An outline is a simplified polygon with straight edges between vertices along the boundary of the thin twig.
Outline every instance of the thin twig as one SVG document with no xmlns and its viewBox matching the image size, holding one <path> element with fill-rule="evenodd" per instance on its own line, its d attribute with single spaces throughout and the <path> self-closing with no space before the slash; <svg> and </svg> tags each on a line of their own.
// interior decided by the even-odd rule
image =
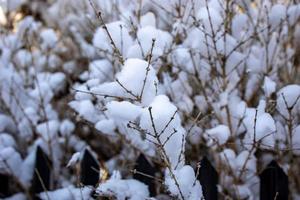
<svg viewBox="0 0 300 200">
<path fill-rule="evenodd" d="M 93 2 L 91 1 L 93 0 L 89 0 L 89 2 L 93 9 L 96 15 L 100 21 L 103 26 L 103 28 L 105 31 L 109 39 L 114 51 L 118 58 L 120 63 L 123 65 L 124 65 L 124 59 L 120 51 L 117 47 L 107 27 L 102 17 L 102 15 L 101 11 L 97 11 L 97 10 Z"/>
<path fill-rule="evenodd" d="M 152 43 L 149 55 L 148 56 L 148 64 L 146 70 L 145 78 L 144 78 L 141 92 L 139 98 L 141 102 L 144 91 L 148 75 L 148 74 L 150 70 L 150 66 L 153 54 L 153 49 L 155 45 L 155 41 L 157 40 L 153 39 L 152 38 Z"/>
</svg>

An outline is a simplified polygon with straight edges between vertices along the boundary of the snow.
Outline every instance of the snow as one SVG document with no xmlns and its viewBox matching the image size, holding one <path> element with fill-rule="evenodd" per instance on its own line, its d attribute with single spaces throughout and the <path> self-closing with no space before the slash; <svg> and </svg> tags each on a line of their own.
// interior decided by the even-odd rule
<svg viewBox="0 0 300 200">
<path fill-rule="evenodd" d="M 106 196 L 113 196 L 118 200 L 126 200 L 124 199 L 135 200 L 146 199 L 150 196 L 149 195 L 148 187 L 144 184 L 136 180 L 132 179 L 127 179 L 125 180 L 120 178 L 120 175 L 115 174 L 119 172 L 114 172 L 111 178 L 105 182 L 99 185 L 99 186 L 96 191 L 98 194 Z"/>
<path fill-rule="evenodd" d="M 90 74 L 89 77 L 91 78 L 95 78 L 99 79 L 100 82 L 103 82 L 110 78 L 111 79 L 112 79 L 112 75 L 111 72 L 113 68 L 111 64 L 108 60 L 102 59 L 100 60 L 96 60 L 92 61 L 89 65 L 89 70 Z"/>
<path fill-rule="evenodd" d="M 297 5 L 293 5 L 289 6 L 287 11 L 288 21 L 290 24 L 294 24 L 298 21 L 296 20 L 299 19 L 300 15 L 300 6 L 298 3 Z"/>
<path fill-rule="evenodd" d="M 59 128 L 60 132 L 63 136 L 70 136 L 75 129 L 75 125 L 74 124 L 71 120 L 67 119 L 64 119 L 61 123 Z"/>
<path fill-rule="evenodd" d="M 38 102 L 43 102 L 45 107 L 49 102 L 50 102 L 54 95 L 50 86 L 47 82 L 43 81 L 41 82 L 37 82 L 36 85 L 35 89 L 30 92 L 30 96 L 36 100 Z"/>
<path fill-rule="evenodd" d="M 88 93 L 89 91 L 86 85 L 78 85 L 80 86 L 75 86 L 74 88 L 79 91 L 81 92 L 76 92 L 75 95 L 75 99 L 79 101 L 82 100 L 90 100 L 92 97 L 92 95 Z"/>
<path fill-rule="evenodd" d="M 188 77 L 182 72 L 181 71 L 178 75 L 178 79 L 172 82 L 169 82 L 168 85 L 167 92 L 171 94 L 172 94 L 173 102 L 177 104 L 175 105 L 181 110 L 184 112 L 188 113 L 192 112 L 193 107 L 194 105 L 193 101 L 189 97 L 192 92 L 192 88 L 188 82 Z"/>
<path fill-rule="evenodd" d="M 261 100 L 257 110 L 253 108 L 247 108 L 245 112 L 245 116 L 243 120 L 244 123 L 248 133 L 245 138 L 245 143 L 247 146 L 254 143 L 255 142 L 262 144 L 262 148 L 273 148 L 273 147 L 275 143 L 276 127 L 275 122 L 273 118 L 270 114 L 265 112 L 265 101 Z M 256 122 L 255 121 L 255 117 L 257 111 Z M 255 126 L 255 131 L 254 129 Z"/>
<path fill-rule="evenodd" d="M 6 200 L 26 200 L 26 195 L 22 193 L 18 193 L 16 194 L 15 194 L 9 197 L 3 199 Z"/>
<path fill-rule="evenodd" d="M 50 92 L 49 93 L 47 100 L 48 102 L 52 97 L 52 95 L 62 91 L 65 87 L 66 83 L 66 77 L 64 73 L 60 72 L 55 72 L 57 73 L 39 73 L 37 76 L 36 90 L 32 92 L 32 95 L 36 96 L 36 98 L 40 98 L 37 96 L 41 93 L 43 96 L 46 92 Z"/>
<path fill-rule="evenodd" d="M 54 93 L 58 93 L 56 92 L 61 91 L 64 87 L 66 83 L 65 81 L 66 77 L 64 73 L 58 72 L 57 73 L 53 73 L 50 77 L 49 84 L 50 86 L 54 92 Z"/>
<path fill-rule="evenodd" d="M 183 67 L 191 73 L 196 73 L 194 67 L 193 69 L 193 64 L 191 58 L 191 53 L 190 53 L 188 48 L 181 47 L 177 47 L 179 48 L 175 49 L 173 54 L 171 55 L 173 56 L 172 58 L 177 65 Z"/>
<path fill-rule="evenodd" d="M 231 149 L 227 148 L 225 149 L 220 153 L 220 157 L 223 163 L 226 163 L 224 164 L 228 165 L 233 168 L 235 167 L 235 163 L 236 153 Z"/>
<path fill-rule="evenodd" d="M 228 99 L 229 101 L 228 96 L 228 92 L 224 91 L 226 92 L 222 92 L 220 95 L 220 106 L 223 106 L 221 107 L 226 106 L 228 105 Z"/>
<path fill-rule="evenodd" d="M 152 26 L 152 27 L 156 27 L 156 18 L 154 14 L 155 13 L 149 12 L 147 13 L 146 14 L 142 16 L 140 21 L 141 27 Z"/>
<path fill-rule="evenodd" d="M 76 63 L 73 61 L 69 61 L 62 64 L 64 65 L 62 67 L 64 71 L 68 74 L 72 74 L 73 72 L 74 70 L 75 72 L 76 67 Z"/>
<path fill-rule="evenodd" d="M 32 56 L 30 52 L 26 50 L 19 50 L 14 57 L 14 61 L 15 61 L 17 65 L 23 68 L 30 66 L 30 65 L 32 61 Z"/>
<path fill-rule="evenodd" d="M 21 122 L 20 120 L 20 122 L 17 127 L 18 127 L 18 130 L 23 130 L 21 131 L 20 132 L 20 137 L 26 139 L 24 138 L 28 138 L 32 137 L 33 133 L 33 131 L 31 129 L 30 124 L 28 120 L 24 118 Z"/>
<path fill-rule="evenodd" d="M 285 6 L 282 4 L 276 4 L 272 6 L 271 10 L 269 16 L 270 14 L 269 19 L 271 24 L 273 28 L 277 26 L 285 19 L 286 15 L 286 6 Z"/>
<path fill-rule="evenodd" d="M 256 141 L 258 140 L 262 140 L 262 143 L 270 146 L 271 147 L 275 146 L 274 145 L 274 135 L 276 132 L 276 128 L 274 120 L 270 114 L 269 113 L 265 113 L 257 117 L 256 132 Z"/>
<path fill-rule="evenodd" d="M 203 7 L 198 11 L 197 18 L 202 21 L 203 21 L 204 28 L 210 33 L 215 32 L 221 24 L 223 20 L 218 11 L 214 8 L 210 7 L 208 11 L 205 7 Z M 210 25 L 209 19 L 212 19 L 211 23 Z"/>
<path fill-rule="evenodd" d="M 67 165 L 67 167 L 74 166 L 80 159 L 80 157 L 81 153 L 79 152 L 77 152 L 73 154 Z"/>
<path fill-rule="evenodd" d="M 4 132 L 6 131 L 11 132 L 15 132 L 16 128 L 14 123 L 12 119 L 9 117 L 5 115 L 1 114 L 0 115 L 0 132 Z"/>
<path fill-rule="evenodd" d="M 207 142 L 208 146 L 211 146 L 217 143 L 218 145 L 222 145 L 226 143 L 230 136 L 230 131 L 228 127 L 229 126 L 223 125 L 219 125 L 211 129 L 205 131 L 206 135 L 207 133 L 206 139 L 207 137 Z"/>
<path fill-rule="evenodd" d="M 229 54 L 229 53 L 233 55 L 230 55 L 226 64 L 230 66 L 225 67 L 228 69 L 227 70 L 226 72 L 227 74 L 232 70 L 227 68 L 234 67 L 241 61 L 239 60 L 243 60 L 243 56 L 242 54 L 235 51 L 233 54 L 234 49 L 237 45 L 237 42 L 235 38 L 228 34 L 227 33 L 224 37 L 216 42 L 216 48 L 218 52 L 228 56 Z M 232 59 L 232 57 L 235 57 L 235 59 Z"/>
<path fill-rule="evenodd" d="M 30 107 L 26 107 L 24 110 L 25 115 L 26 114 L 33 124 L 37 124 L 39 119 L 40 119 L 40 116 L 38 114 L 38 110 L 37 112 L 36 108 L 29 106 Z M 23 121 L 27 121 L 26 122 L 28 121 L 24 119 Z"/>
<path fill-rule="evenodd" d="M 208 106 L 204 96 L 198 95 L 196 95 L 194 99 L 194 101 L 196 105 L 201 112 L 206 112 L 208 108 Z"/>
<path fill-rule="evenodd" d="M 158 95 L 153 101 L 148 108 L 144 108 L 141 115 L 140 124 L 141 128 L 149 131 L 153 135 L 160 135 L 159 138 L 162 143 L 166 142 L 165 147 L 166 153 L 170 160 L 171 166 L 174 167 L 179 163 L 182 165 L 182 161 L 177 159 L 180 157 L 183 138 L 185 137 L 185 131 L 181 125 L 181 121 L 179 115 L 174 113 L 177 109 L 169 100 L 167 96 L 163 95 Z M 150 115 L 149 109 L 151 106 L 151 111 L 153 119 L 153 123 L 156 131 L 153 130 L 152 125 L 152 121 Z M 150 140 L 156 140 L 153 138 L 148 136 Z M 174 149 L 174 146 L 179 147 Z M 167 138 L 172 135 L 170 139 Z M 174 133 L 175 129 L 177 132 Z M 174 116 L 174 119 L 171 118 Z"/>
<path fill-rule="evenodd" d="M 73 101 L 69 103 L 70 107 L 77 111 L 80 115 L 86 119 L 91 122 L 95 122 L 99 120 L 99 118 L 96 110 L 94 106 L 90 100 L 85 100 L 81 101 Z"/>
<path fill-rule="evenodd" d="M 199 1 L 181 0 L 179 5 L 177 0 L 146 0 L 142 1 L 122 0 L 113 1 L 99 0 L 94 2 L 96 10 L 101 11 L 102 21 L 88 1 L 77 0 L 69 1 L 49 1 L 45 3 L 22 0 L 0 1 L 0 21 L 1 25 L 0 44 L 0 172 L 14 176 L 12 182 L 18 181 L 25 189 L 30 188 L 34 171 L 36 149 L 38 145 L 51 157 L 55 190 L 41 194 L 41 199 L 72 199 L 90 199 L 93 188 L 76 186 L 77 177 L 76 170 L 85 148 L 99 152 L 104 149 L 105 158 L 97 157 L 107 160 L 105 168 L 113 175 L 107 180 L 101 180 L 97 191 L 108 198 L 127 199 L 149 199 L 149 192 L 146 185 L 132 179 L 129 166 L 140 151 L 160 167 L 159 178 L 163 179 L 163 183 L 157 183 L 157 188 L 161 193 L 180 199 L 180 194 L 172 176 L 174 174 L 185 199 L 202 199 L 201 184 L 196 180 L 194 167 L 203 152 L 196 156 L 194 149 L 199 146 L 208 150 L 220 177 L 218 189 L 233 199 L 255 199 L 259 194 L 259 170 L 263 169 L 266 163 L 275 158 L 279 160 L 286 171 L 294 170 L 298 163 L 286 158 L 286 154 L 273 154 L 274 149 L 280 151 L 288 150 L 295 156 L 300 155 L 300 127 L 299 123 L 300 103 L 300 89 L 294 69 L 299 53 L 299 33 L 300 5 L 294 2 L 274 1 L 267 0 L 262 2 L 234 1 L 228 7 L 232 12 L 228 15 L 227 5 L 220 0 Z M 9 199 L 30 198 L 18 193 L 20 188 L 13 188 L 16 194 Z M 22 4 L 29 8 L 30 13 L 23 12 Z M 153 49 L 151 62 L 148 56 Z M 294 185 L 290 185 L 291 192 L 295 190 Z"/>
<path fill-rule="evenodd" d="M 254 156 L 255 155 L 248 155 L 251 153 L 245 150 L 238 154 L 236 158 L 235 159 L 235 166 L 239 173 L 243 170 L 247 170 L 248 172 L 253 173 L 256 171 L 256 160 Z M 245 164 L 246 162 L 246 166 Z"/>
<path fill-rule="evenodd" d="M 10 135 L 6 133 L 0 133 L 0 152 L 2 148 L 3 149 L 7 147 L 15 147 L 16 145 L 14 138 Z"/>
<path fill-rule="evenodd" d="M 158 82 L 156 76 L 154 69 L 147 62 L 140 59 L 131 59 L 126 60 L 120 72 L 116 74 L 116 81 L 112 82 L 107 82 L 91 88 L 91 91 L 100 94 L 106 94 L 114 96 L 123 97 L 123 101 L 108 101 L 105 106 L 105 119 L 99 117 L 95 125 L 96 129 L 106 134 L 113 135 L 114 128 L 118 128 L 120 132 L 124 135 L 126 139 L 130 141 L 132 145 L 142 149 L 145 154 L 152 155 L 154 154 L 152 145 L 141 137 L 139 132 L 126 126 L 129 121 L 133 122 L 138 120 L 143 111 L 143 106 L 149 105 L 155 97 L 156 91 L 155 83 Z M 133 100 L 132 102 L 124 101 L 128 98 Z"/>
<path fill-rule="evenodd" d="M 7 11 L 10 11 L 11 12 L 16 10 L 26 1 L 22 0 L 7 0 L 6 2 L 5 0 L 6 4 L 6 5 L 4 4 L 4 0 L 3 3 L 6 7 Z"/>
<path fill-rule="evenodd" d="M 57 135 L 59 130 L 59 122 L 55 120 L 50 120 L 52 121 L 45 122 L 38 125 L 36 129 L 37 129 L 37 131 L 44 140 L 48 141 L 53 139 L 58 136 Z"/>
<path fill-rule="evenodd" d="M 134 120 L 141 114 L 142 110 L 140 107 L 133 104 L 129 102 L 124 101 L 122 102 L 111 101 L 106 105 L 108 114 L 111 117 L 117 120 L 122 120 L 127 121 Z"/>
<path fill-rule="evenodd" d="M 88 88 L 90 88 L 96 86 L 100 84 L 100 80 L 96 78 L 92 79 L 92 78 L 88 80 L 87 80 L 86 84 Z"/>
<path fill-rule="evenodd" d="M 232 31 L 233 36 L 234 36 L 239 39 L 243 36 L 243 32 L 245 32 L 245 30 L 247 27 L 248 18 L 246 14 L 242 13 L 240 14 L 238 14 L 233 17 L 232 24 Z"/>
<path fill-rule="evenodd" d="M 239 103 L 238 104 L 236 108 L 236 114 L 239 119 L 242 119 L 244 117 L 247 106 L 245 102 L 243 101 L 242 101 Z"/>
<path fill-rule="evenodd" d="M 42 42 L 42 48 L 45 50 L 49 49 L 54 48 L 54 47 L 58 41 L 58 39 L 56 35 L 56 34 L 53 29 L 46 29 L 42 31 L 40 35 Z"/>
<path fill-rule="evenodd" d="M 25 159 L 20 167 L 21 167 L 21 171 L 19 176 L 20 180 L 23 184 L 23 185 L 27 185 L 31 184 L 32 179 L 34 174 L 34 170 L 36 158 L 36 148 L 32 148 Z"/>
<path fill-rule="evenodd" d="M 108 24 L 106 24 L 107 29 L 115 44 L 118 49 L 122 55 L 126 55 L 126 50 L 132 45 L 133 41 L 130 35 L 129 36 L 129 31 L 126 24 L 120 21 L 116 21 Z M 93 38 L 93 44 L 95 47 L 105 51 L 109 51 L 111 52 L 113 51 L 110 39 L 106 32 L 104 28 L 100 27 L 96 31 Z"/>
<path fill-rule="evenodd" d="M 59 69 L 59 68 L 61 65 L 62 60 L 56 55 L 51 55 L 47 57 L 46 66 L 50 68 L 48 69 L 55 70 Z"/>
<path fill-rule="evenodd" d="M 270 77 L 265 77 L 264 80 L 263 89 L 266 96 L 267 97 L 269 98 L 271 95 L 272 94 L 276 91 L 276 83 L 269 78 Z"/>
<path fill-rule="evenodd" d="M 239 198 L 244 199 L 246 199 L 250 197 L 252 192 L 250 190 L 248 186 L 244 185 L 237 185 L 237 191 L 239 195 Z"/>
<path fill-rule="evenodd" d="M 68 199 L 81 200 L 86 200 L 90 199 L 90 195 L 92 191 L 93 190 L 89 187 L 76 188 L 72 186 L 71 186 L 53 191 L 42 192 L 39 196 L 42 200 L 53 199 L 70 200 Z"/>
<path fill-rule="evenodd" d="M 144 54 L 147 55 L 150 53 L 151 48 L 152 44 L 152 40 L 155 39 L 155 45 L 153 49 L 153 55 L 155 56 L 159 56 L 163 54 L 164 50 L 170 47 L 171 41 L 172 43 L 172 38 L 170 34 L 168 32 L 157 29 L 155 27 L 151 26 L 145 26 L 138 30 L 137 35 L 137 37 L 140 41 Z"/>
<path fill-rule="evenodd" d="M 116 128 L 116 126 L 114 120 L 110 119 L 99 120 L 95 125 L 95 128 L 100 131 L 100 132 L 105 134 L 110 135 L 113 133 Z"/>
<path fill-rule="evenodd" d="M 18 177 L 20 173 L 20 166 L 22 165 L 22 161 L 23 161 L 20 155 L 14 148 L 10 147 L 6 147 L 6 148 L 1 149 L 0 154 L 0 172 L 7 174 L 10 174 L 16 177 Z"/>
<path fill-rule="evenodd" d="M 293 85 L 289 85 L 282 88 L 277 92 L 277 109 L 283 116 L 287 118 L 289 117 L 289 113 L 288 109 L 292 107 L 293 105 L 292 113 L 296 113 L 300 111 L 300 86 L 295 84 Z"/>
<path fill-rule="evenodd" d="M 137 59 L 131 58 L 133 59 L 127 59 L 124 64 L 122 71 L 116 74 L 116 79 L 120 83 L 114 82 L 107 83 L 96 87 L 91 88 L 91 91 L 96 93 L 112 95 L 118 96 L 126 98 L 136 99 L 138 97 L 142 94 L 141 104 L 146 105 L 152 101 L 156 94 L 156 90 L 155 83 L 158 83 L 156 76 L 155 71 L 150 64 L 148 74 L 146 77 L 146 72 L 148 68 L 148 64 L 145 60 Z M 145 78 L 146 79 L 145 86 L 144 83 Z M 144 90 L 142 89 L 144 84 Z M 142 93 L 143 90 L 143 95 Z"/>
<path fill-rule="evenodd" d="M 294 128 L 292 135 L 292 145 L 294 154 L 298 155 L 299 157 L 300 153 L 300 125 L 298 125 L 298 126 Z"/>
<path fill-rule="evenodd" d="M 199 182 L 195 177 L 195 173 L 192 167 L 188 165 L 184 165 L 181 169 L 173 171 L 174 174 L 179 185 L 180 190 L 185 200 L 196 200 L 201 199 L 202 195 L 202 189 Z M 182 199 L 179 191 L 174 180 L 168 172 L 167 172 L 166 176 L 165 183 L 172 195 L 180 197 L 178 199 Z"/>
</svg>

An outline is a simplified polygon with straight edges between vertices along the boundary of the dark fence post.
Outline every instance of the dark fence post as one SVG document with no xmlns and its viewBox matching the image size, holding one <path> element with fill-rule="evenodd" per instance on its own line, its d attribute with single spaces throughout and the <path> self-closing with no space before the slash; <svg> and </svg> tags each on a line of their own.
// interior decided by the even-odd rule
<svg viewBox="0 0 300 200">
<path fill-rule="evenodd" d="M 99 180 L 100 168 L 100 167 L 97 160 L 94 157 L 91 152 L 87 149 L 85 149 L 84 152 L 83 157 L 81 161 L 80 174 L 80 180 L 83 185 L 89 185 L 96 186 Z"/>
<path fill-rule="evenodd" d="M 268 165 L 266 169 L 261 173 L 260 178 L 260 199 L 263 200 L 287 200 L 289 195 L 288 184 L 288 177 L 285 173 L 280 167 L 277 163 L 277 162 L 273 160 Z"/>
<path fill-rule="evenodd" d="M 0 198 L 3 198 L 9 196 L 10 192 L 9 194 L 9 176 L 4 174 L 0 174 Z"/>
<path fill-rule="evenodd" d="M 50 189 L 50 178 L 51 166 L 51 162 L 48 157 L 43 151 L 40 146 L 37 146 L 36 153 L 35 165 L 34 170 L 34 175 L 33 177 L 31 189 L 33 194 L 38 194 L 38 193 L 46 191 Z"/>
<path fill-rule="evenodd" d="M 204 157 L 201 162 L 201 165 L 199 171 L 198 180 L 199 180 L 202 187 L 202 188 L 204 199 L 213 200 L 217 200 L 218 198 L 218 192 L 217 188 L 218 180 L 218 174 L 214 167 L 211 164 L 207 157 Z"/>
<path fill-rule="evenodd" d="M 147 185 L 150 193 L 150 196 L 156 196 L 156 189 L 155 178 L 154 178 L 157 171 L 155 167 L 149 163 L 145 156 L 142 154 L 141 153 L 135 163 L 135 173 L 133 174 L 133 178 L 142 182 Z"/>
</svg>

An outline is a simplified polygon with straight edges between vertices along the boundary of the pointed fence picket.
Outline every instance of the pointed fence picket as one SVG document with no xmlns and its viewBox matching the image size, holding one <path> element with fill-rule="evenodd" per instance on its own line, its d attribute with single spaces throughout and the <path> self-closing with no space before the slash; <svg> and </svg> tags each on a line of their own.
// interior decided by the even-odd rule
<svg viewBox="0 0 300 200">
<path fill-rule="evenodd" d="M 80 168 L 80 178 L 81 184 L 85 185 L 96 186 L 99 181 L 100 168 L 99 164 L 97 160 L 88 149 L 85 149 L 84 152 L 83 157 L 81 161 Z"/>
<path fill-rule="evenodd" d="M 31 190 L 32 194 L 37 194 L 41 192 L 48 191 L 50 188 L 50 180 L 51 166 L 51 162 L 46 153 L 44 153 L 44 152 L 40 146 L 37 146 L 36 151 L 36 156 L 34 168 L 34 172 L 32 181 Z M 36 196 L 35 199 L 38 199 Z"/>
<path fill-rule="evenodd" d="M 277 163 L 277 162 L 273 160 L 269 163 L 267 167 L 260 175 L 260 199 L 263 200 L 287 200 L 289 195 L 288 184 L 288 177 L 283 170 Z"/>
<path fill-rule="evenodd" d="M 207 158 L 208 157 L 204 157 L 201 162 L 200 165 L 201 165 L 199 171 L 198 180 L 199 180 L 201 185 L 204 198 L 205 199 L 213 200 L 217 200 L 218 198 L 218 192 L 217 188 L 218 182 L 218 173 Z"/>
<path fill-rule="evenodd" d="M 0 174 L 0 198 L 3 198 L 9 196 L 10 193 L 9 188 L 9 176 L 4 174 Z"/>
<path fill-rule="evenodd" d="M 142 182 L 147 185 L 151 196 L 156 196 L 156 190 L 155 175 L 158 170 L 151 164 L 149 162 L 146 157 L 142 154 L 140 154 L 140 155 L 136 161 L 135 164 L 135 172 L 133 176 L 133 178 Z"/>
</svg>

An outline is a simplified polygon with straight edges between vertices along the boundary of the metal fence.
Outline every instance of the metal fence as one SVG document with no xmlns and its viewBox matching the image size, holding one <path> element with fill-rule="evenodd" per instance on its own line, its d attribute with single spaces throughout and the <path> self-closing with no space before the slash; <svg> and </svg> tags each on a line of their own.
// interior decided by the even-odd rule
<svg viewBox="0 0 300 200">
<path fill-rule="evenodd" d="M 288 184 L 288 177 L 274 159 L 262 172 L 260 175 L 260 200 L 287 200 L 289 195 Z M 30 192 L 34 199 L 39 199 L 36 194 L 50 190 L 51 172 L 52 164 L 47 155 L 43 152 L 42 148 L 37 147 L 36 152 L 35 168 L 31 185 Z M 203 195 L 206 200 L 218 200 L 218 190 L 217 188 L 219 176 L 216 170 L 207 157 L 204 157 L 201 162 L 201 166 L 197 177 L 201 184 Z M 147 185 L 151 196 L 155 196 L 158 194 L 157 187 L 158 182 L 154 178 L 156 174 L 159 170 L 149 162 L 145 156 L 142 153 L 135 162 L 135 168 L 133 178 L 142 182 Z M 81 184 L 95 186 L 99 183 L 100 166 L 97 160 L 89 150 L 85 148 L 80 164 L 80 180 Z M 12 177 L 4 174 L 0 174 L 0 198 L 4 198 L 13 194 L 15 190 L 15 184 Z"/>
</svg>

